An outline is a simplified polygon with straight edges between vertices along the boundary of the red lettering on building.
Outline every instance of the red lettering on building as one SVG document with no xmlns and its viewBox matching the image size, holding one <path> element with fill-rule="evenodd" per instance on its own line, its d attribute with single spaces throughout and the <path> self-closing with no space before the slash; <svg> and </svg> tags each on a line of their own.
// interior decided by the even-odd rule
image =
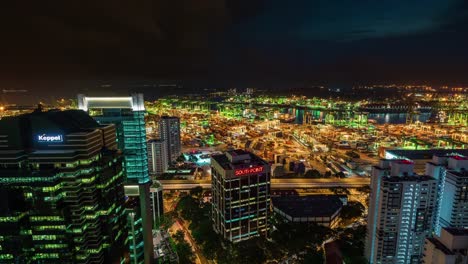
<svg viewBox="0 0 468 264">
<path fill-rule="evenodd" d="M 252 167 L 248 168 L 240 169 L 235 170 L 235 176 L 240 176 L 248 174 L 259 173 L 263 172 L 263 166 L 258 166 L 256 167 Z"/>
</svg>

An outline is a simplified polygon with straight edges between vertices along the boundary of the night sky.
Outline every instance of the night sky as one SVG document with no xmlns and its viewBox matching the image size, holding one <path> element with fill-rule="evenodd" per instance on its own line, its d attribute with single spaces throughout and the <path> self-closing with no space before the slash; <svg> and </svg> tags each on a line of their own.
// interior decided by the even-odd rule
<svg viewBox="0 0 468 264">
<path fill-rule="evenodd" d="M 303 81 L 325 83 L 420 82 L 458 84 L 468 84 L 468 1 L 456 0 L 223 0 L 41 0 L 11 1 L 2 8 L 0 21 L 2 26 L 0 69 L 2 87 L 15 87 L 21 83 L 36 84 L 41 88 L 46 82 L 77 80 L 108 80 L 171 79 L 253 83 L 264 83 Z"/>
</svg>

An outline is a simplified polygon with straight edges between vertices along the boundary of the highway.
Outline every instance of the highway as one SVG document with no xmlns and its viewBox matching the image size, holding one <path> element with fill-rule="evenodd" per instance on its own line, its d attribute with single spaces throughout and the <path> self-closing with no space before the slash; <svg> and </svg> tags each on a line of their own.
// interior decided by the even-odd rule
<svg viewBox="0 0 468 264">
<path fill-rule="evenodd" d="M 299 178 L 291 179 L 271 179 L 271 189 L 291 189 L 314 188 L 323 188 L 338 187 L 353 188 L 365 186 L 370 184 L 370 178 L 360 178 L 355 178 L 335 179 L 297 179 Z M 186 190 L 191 189 L 195 187 L 200 186 L 204 189 L 211 189 L 211 180 L 159 180 L 165 190 Z"/>
</svg>

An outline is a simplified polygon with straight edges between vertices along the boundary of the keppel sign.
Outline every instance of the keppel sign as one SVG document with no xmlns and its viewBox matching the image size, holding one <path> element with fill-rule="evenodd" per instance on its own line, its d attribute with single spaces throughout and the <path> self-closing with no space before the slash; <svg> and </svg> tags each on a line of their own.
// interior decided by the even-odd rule
<svg viewBox="0 0 468 264">
<path fill-rule="evenodd" d="M 37 136 L 37 141 L 41 143 L 48 143 L 63 142 L 63 136 L 61 135 L 54 135 L 42 134 Z"/>
<path fill-rule="evenodd" d="M 240 169 L 235 170 L 234 174 L 236 175 L 234 176 L 240 176 L 249 174 L 258 173 L 264 172 L 263 171 L 264 167 L 262 166 L 258 166 L 256 167 L 252 167 L 248 168 Z"/>
</svg>

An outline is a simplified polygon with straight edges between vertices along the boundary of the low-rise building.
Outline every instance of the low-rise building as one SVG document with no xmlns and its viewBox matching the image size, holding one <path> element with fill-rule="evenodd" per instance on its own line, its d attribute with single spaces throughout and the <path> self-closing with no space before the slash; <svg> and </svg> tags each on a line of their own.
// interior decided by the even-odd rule
<svg viewBox="0 0 468 264">
<path fill-rule="evenodd" d="M 338 224 L 340 219 L 339 215 L 343 206 L 343 203 L 339 196 L 333 195 L 311 195 L 309 196 L 298 196 L 276 197 L 272 197 L 273 210 L 290 222 L 315 223 L 324 226 L 332 228 L 336 227 Z"/>
<path fill-rule="evenodd" d="M 468 250 L 468 229 L 442 228 L 440 236 L 436 237 L 427 238 L 425 242 L 424 252 L 423 263 L 428 264 L 452 264 L 457 263 L 464 264 L 468 263 L 468 258 L 467 254 Z"/>
</svg>

